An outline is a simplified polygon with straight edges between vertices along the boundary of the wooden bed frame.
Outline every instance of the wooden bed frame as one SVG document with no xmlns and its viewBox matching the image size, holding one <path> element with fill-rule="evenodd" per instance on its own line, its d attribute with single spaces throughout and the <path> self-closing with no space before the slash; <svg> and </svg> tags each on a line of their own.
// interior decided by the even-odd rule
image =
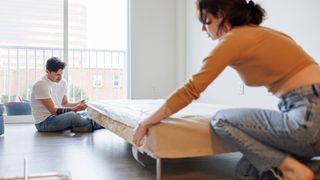
<svg viewBox="0 0 320 180">
<path fill-rule="evenodd" d="M 144 147 L 137 148 L 132 142 L 132 138 L 135 131 L 134 126 L 123 123 L 121 117 L 118 117 L 110 115 L 100 108 L 95 102 L 90 102 L 87 110 L 89 115 L 93 120 L 101 125 L 105 128 L 111 131 L 124 139 L 132 145 L 132 153 L 134 157 L 141 165 L 145 166 L 139 159 L 139 155 L 140 153 L 148 155 L 156 160 L 156 179 L 160 180 L 162 175 L 162 159 L 164 158 L 168 159 L 173 158 L 183 158 L 198 157 L 207 156 L 224 153 L 236 152 L 235 148 L 232 147 L 226 143 L 221 140 L 220 137 L 215 134 L 210 126 L 210 117 L 209 117 L 198 125 L 196 121 L 195 122 L 193 118 L 191 122 L 187 122 L 191 116 L 186 116 L 181 119 L 175 117 L 169 118 L 156 125 L 149 129 L 148 137 L 146 139 Z M 160 152 L 153 146 L 161 146 L 161 144 L 155 144 L 164 141 L 158 141 L 159 138 L 162 138 L 161 132 L 171 128 L 177 124 L 173 124 L 180 120 L 185 125 L 189 123 L 193 123 L 188 131 L 192 131 L 194 126 L 203 126 L 205 132 L 208 139 L 204 142 L 210 144 L 205 150 L 201 151 L 201 149 L 204 144 L 197 144 L 197 142 L 201 137 L 197 137 L 190 143 L 194 143 L 200 147 L 192 147 L 193 149 L 197 150 L 197 148 L 200 150 L 190 154 L 170 154 L 166 148 L 162 148 L 162 152 Z M 128 107 L 134 107 L 133 109 L 137 109 L 136 107 L 139 107 L 139 102 L 145 102 L 145 100 L 127 100 L 123 102 L 129 102 Z M 173 138 L 175 144 L 180 141 L 179 137 L 184 137 L 185 134 L 180 135 L 182 136 L 177 136 L 177 140 Z M 178 126 L 178 130 L 175 129 L 171 130 L 177 133 L 177 134 L 186 132 L 180 131 Z M 147 100 L 147 102 L 155 102 L 160 104 L 164 101 Z M 121 115 L 130 116 L 130 111 L 127 115 L 125 111 L 120 111 Z M 185 152 L 187 147 L 180 149 L 175 149 L 179 152 Z M 112 105 L 113 102 L 108 101 L 109 104 L 112 110 L 116 109 Z M 218 106 L 205 105 L 204 107 L 213 107 L 217 108 Z M 119 101 L 115 101 L 115 107 L 119 105 Z M 98 104 L 103 104 L 103 102 L 99 101 Z M 113 110 L 111 114 L 115 113 Z M 180 148 L 178 147 L 171 147 L 174 148 Z M 192 106 L 188 108 L 193 108 Z"/>
</svg>

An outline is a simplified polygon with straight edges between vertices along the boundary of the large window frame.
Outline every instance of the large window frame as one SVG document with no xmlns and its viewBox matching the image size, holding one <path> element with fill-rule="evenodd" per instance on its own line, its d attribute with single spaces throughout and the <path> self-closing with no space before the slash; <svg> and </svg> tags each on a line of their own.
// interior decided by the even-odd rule
<svg viewBox="0 0 320 180">
<path fill-rule="evenodd" d="M 130 76 L 131 70 L 130 72 L 131 67 L 130 58 L 130 26 L 130 9 L 131 3 L 130 5 L 130 0 L 126 0 L 127 2 L 126 12 L 127 20 L 126 24 L 127 24 L 126 34 L 127 38 L 126 40 L 127 42 L 127 48 L 124 59 L 123 76 L 124 77 L 123 81 L 119 81 L 120 85 L 120 86 L 124 86 L 127 87 L 123 89 L 124 97 L 126 99 L 130 99 L 131 97 L 131 80 Z M 70 52 L 69 45 L 69 13 L 69 0 L 63 0 L 63 49 L 62 51 L 63 55 L 63 59 L 68 65 L 72 60 L 69 56 L 69 50 Z M 30 122 L 34 121 L 31 119 L 25 119 L 25 117 L 23 117 L 24 121 L 20 118 L 16 119 L 16 117 L 12 117 L 15 119 L 7 120 L 6 123 L 15 123 Z M 68 82 L 70 79 L 69 68 L 67 67 L 64 71 L 64 77 Z M 26 48 L 27 52 L 28 48 Z"/>
<path fill-rule="evenodd" d="M 124 90 L 125 98 L 130 100 L 131 96 L 131 80 L 130 76 L 131 70 L 130 72 L 131 67 L 130 54 L 130 38 L 131 40 L 130 28 L 131 24 L 130 23 L 130 13 L 131 15 L 130 8 L 131 4 L 130 0 L 127 0 L 127 12 L 126 10 L 127 16 L 127 32 L 127 51 L 125 59 L 124 68 L 124 80 L 126 84 L 126 88 Z M 63 10 L 64 8 L 63 15 L 64 22 L 63 31 L 64 35 L 63 42 L 63 50 L 64 60 L 68 65 L 69 61 L 69 0 L 62 0 L 64 1 L 64 5 Z M 67 81 L 68 79 L 69 73 L 68 68 L 65 69 L 64 77 Z"/>
</svg>

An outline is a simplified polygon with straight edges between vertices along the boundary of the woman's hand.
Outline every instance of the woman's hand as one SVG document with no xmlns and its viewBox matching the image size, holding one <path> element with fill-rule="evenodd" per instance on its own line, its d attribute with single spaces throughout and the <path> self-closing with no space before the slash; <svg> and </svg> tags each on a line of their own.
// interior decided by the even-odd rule
<svg viewBox="0 0 320 180">
<path fill-rule="evenodd" d="M 143 145 L 143 139 L 145 135 L 146 135 L 148 131 L 148 127 L 142 123 L 139 123 L 138 127 L 136 128 L 135 133 L 133 137 L 133 143 L 137 146 L 139 147 Z"/>
<path fill-rule="evenodd" d="M 143 145 L 143 139 L 144 137 L 147 133 L 149 128 L 152 126 L 157 124 L 163 119 L 170 116 L 172 114 L 171 110 L 167 108 L 166 104 L 163 104 L 162 106 L 151 115 L 140 123 L 139 124 L 135 131 L 135 133 L 133 137 L 133 143 L 137 146 L 139 147 Z"/>
</svg>

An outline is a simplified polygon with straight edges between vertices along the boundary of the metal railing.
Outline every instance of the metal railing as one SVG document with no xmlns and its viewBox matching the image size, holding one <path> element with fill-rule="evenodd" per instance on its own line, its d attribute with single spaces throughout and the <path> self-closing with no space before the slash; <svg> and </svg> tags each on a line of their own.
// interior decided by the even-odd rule
<svg viewBox="0 0 320 180">
<path fill-rule="evenodd" d="M 74 101 L 85 98 L 92 99 L 114 99 L 125 98 L 125 84 L 124 79 L 125 63 L 127 58 L 125 51 L 93 49 L 69 49 L 69 59 L 67 63 L 68 73 L 66 76 L 70 86 L 69 98 Z M 58 57 L 62 59 L 63 55 L 63 48 L 37 47 L 9 46 L 0 46 L 0 88 L 1 102 L 12 101 L 15 96 L 21 96 L 25 99 L 30 99 L 30 93 L 32 85 L 35 81 L 45 75 L 45 64 L 47 59 L 53 56 Z M 121 84 L 121 86 L 113 86 L 113 84 Z M 113 83 L 114 79 L 121 82 Z"/>
</svg>

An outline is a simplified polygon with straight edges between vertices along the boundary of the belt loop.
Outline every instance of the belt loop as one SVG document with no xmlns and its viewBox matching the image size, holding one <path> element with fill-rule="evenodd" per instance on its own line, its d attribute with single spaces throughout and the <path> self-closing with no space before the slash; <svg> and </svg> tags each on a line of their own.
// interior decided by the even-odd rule
<svg viewBox="0 0 320 180">
<path fill-rule="evenodd" d="M 319 94 L 315 85 L 313 84 L 312 83 L 312 88 L 314 95 L 317 95 L 315 96 L 319 97 Z"/>
</svg>

